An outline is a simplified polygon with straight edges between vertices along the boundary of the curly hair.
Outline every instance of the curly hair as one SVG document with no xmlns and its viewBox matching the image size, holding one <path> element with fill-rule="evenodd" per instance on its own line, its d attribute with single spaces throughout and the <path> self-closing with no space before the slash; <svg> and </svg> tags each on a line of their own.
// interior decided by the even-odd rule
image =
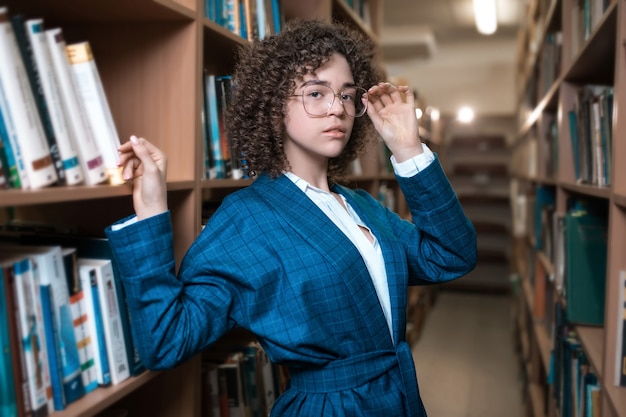
<svg viewBox="0 0 626 417">
<path fill-rule="evenodd" d="M 296 82 L 302 80 L 305 75 L 313 73 L 327 62 L 335 52 L 341 55 L 348 61 L 356 85 L 360 85 L 367 89 L 381 80 L 381 73 L 374 63 L 375 47 L 366 37 L 339 22 L 329 23 L 318 20 L 296 20 L 288 23 L 280 33 L 242 47 L 239 51 L 237 63 L 233 76 L 233 88 L 230 106 L 226 113 L 226 128 L 234 149 L 241 156 L 251 175 L 265 171 L 274 178 L 290 168 L 283 148 L 286 131 L 284 122 L 288 97 L 295 92 Z M 346 175 L 349 165 L 363 149 L 375 132 L 369 118 L 364 116 L 355 119 L 351 137 L 341 154 L 329 160 L 328 178 L 334 182 Z"/>
</svg>

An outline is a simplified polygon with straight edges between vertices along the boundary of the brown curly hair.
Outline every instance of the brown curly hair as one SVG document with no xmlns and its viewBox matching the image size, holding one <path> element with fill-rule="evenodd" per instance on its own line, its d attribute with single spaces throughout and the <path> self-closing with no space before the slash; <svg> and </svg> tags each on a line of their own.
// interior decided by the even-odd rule
<svg viewBox="0 0 626 417">
<path fill-rule="evenodd" d="M 274 178 L 290 168 L 284 152 L 286 101 L 295 92 L 296 82 L 324 65 L 334 53 L 338 53 L 348 60 L 355 83 L 367 89 L 381 80 L 381 73 L 375 64 L 375 47 L 369 39 L 345 25 L 337 22 L 329 23 L 318 20 L 297 20 L 287 23 L 280 33 L 241 48 L 233 76 L 233 88 L 230 106 L 226 113 L 226 129 L 236 153 L 241 156 L 251 175 L 265 171 Z M 375 132 L 368 116 L 355 119 L 351 137 L 342 153 L 329 161 L 328 178 L 334 182 L 344 177 L 350 164 L 373 136 Z"/>
</svg>

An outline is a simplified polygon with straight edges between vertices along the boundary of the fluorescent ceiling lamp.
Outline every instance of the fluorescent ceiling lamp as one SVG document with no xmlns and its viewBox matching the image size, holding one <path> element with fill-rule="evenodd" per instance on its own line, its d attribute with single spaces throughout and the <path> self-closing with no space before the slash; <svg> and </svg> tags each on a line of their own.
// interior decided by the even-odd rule
<svg viewBox="0 0 626 417">
<path fill-rule="evenodd" d="M 490 35 L 496 32 L 497 26 L 496 0 L 473 0 L 473 5 L 476 25 L 477 29 L 481 34 Z"/>
</svg>

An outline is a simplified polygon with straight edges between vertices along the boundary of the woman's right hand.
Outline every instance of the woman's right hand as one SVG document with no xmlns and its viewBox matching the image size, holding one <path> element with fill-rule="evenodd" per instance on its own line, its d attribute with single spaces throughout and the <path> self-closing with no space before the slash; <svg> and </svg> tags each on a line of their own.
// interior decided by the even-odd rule
<svg viewBox="0 0 626 417">
<path fill-rule="evenodd" d="M 162 151 L 144 138 L 138 138 L 134 135 L 118 148 L 119 158 L 118 166 L 122 167 L 122 175 L 125 180 L 133 182 L 133 204 L 138 221 L 164 212 L 168 210 L 167 203 L 166 175 L 167 163 L 167 157 Z"/>
</svg>

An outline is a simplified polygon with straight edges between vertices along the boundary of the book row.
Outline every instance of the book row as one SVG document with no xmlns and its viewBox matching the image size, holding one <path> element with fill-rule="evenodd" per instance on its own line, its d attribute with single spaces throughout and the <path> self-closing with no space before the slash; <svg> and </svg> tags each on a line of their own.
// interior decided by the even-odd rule
<svg viewBox="0 0 626 417">
<path fill-rule="evenodd" d="M 46 28 L 42 18 L 27 18 L 22 15 L 9 15 L 8 7 L 0 7 L 0 188 L 36 189 L 53 185 L 93 185 L 108 182 L 114 184 L 123 182 L 117 164 L 117 151 L 120 141 L 89 41 L 66 44 L 61 27 Z"/>
<path fill-rule="evenodd" d="M 134 349 L 123 290 L 110 255 L 110 249 L 106 240 L 71 236 L 49 235 L 45 236 L 4 231 L 0 237 L 0 343 L 1 349 L 0 396 L 0 408 L 3 416 L 45 416 L 55 411 L 64 410 L 68 405 L 100 387 L 118 384 L 144 371 L 144 367 Z"/>
<path fill-rule="evenodd" d="M 569 122 L 576 181 L 580 183 L 602 186 L 609 186 L 611 174 L 612 124 L 614 93 L 613 87 L 589 85 L 580 88 L 573 108 L 568 111 Z"/>
<path fill-rule="evenodd" d="M 552 394 L 562 417 L 594 417 L 600 415 L 600 397 L 601 385 L 597 376 L 594 372 L 575 332 L 568 323 L 565 312 L 557 302 L 555 306 L 555 325 L 556 329 L 551 354 L 551 364 L 548 376 L 548 383 L 553 386 Z"/>
<path fill-rule="evenodd" d="M 229 350 L 209 349 L 202 354 L 201 387 L 202 392 L 201 417 L 263 417 L 269 415 L 273 404 L 278 395 L 285 390 L 289 377 L 287 369 L 283 366 L 272 364 L 261 346 L 257 341 L 230 346 Z"/>
<path fill-rule="evenodd" d="M 568 212 L 562 214 L 556 213 L 554 189 L 548 186 L 538 186 L 535 195 L 529 202 L 529 223 L 534 230 L 535 242 L 535 249 L 548 260 L 548 265 L 536 256 L 534 251 L 529 252 L 529 265 L 536 265 L 529 276 L 534 290 L 534 316 L 546 323 L 548 334 L 554 338 L 558 337 L 559 320 L 565 323 L 573 330 L 577 325 L 588 326 L 604 326 L 606 310 L 605 299 L 607 272 L 606 263 L 608 252 L 608 226 L 606 213 L 608 209 L 605 201 L 590 198 L 584 199 L 579 198 L 570 200 Z M 617 325 L 615 331 L 617 343 L 614 361 L 615 386 L 626 386 L 626 271 L 620 271 L 618 279 L 620 288 L 618 307 L 614 312 Z M 560 310 L 555 313 L 555 303 Z M 554 327 L 550 323 L 558 323 Z"/>
<path fill-rule="evenodd" d="M 247 40 L 251 42 L 279 32 L 283 23 L 279 0 L 205 0 L 205 16 L 212 21 Z"/>
</svg>

